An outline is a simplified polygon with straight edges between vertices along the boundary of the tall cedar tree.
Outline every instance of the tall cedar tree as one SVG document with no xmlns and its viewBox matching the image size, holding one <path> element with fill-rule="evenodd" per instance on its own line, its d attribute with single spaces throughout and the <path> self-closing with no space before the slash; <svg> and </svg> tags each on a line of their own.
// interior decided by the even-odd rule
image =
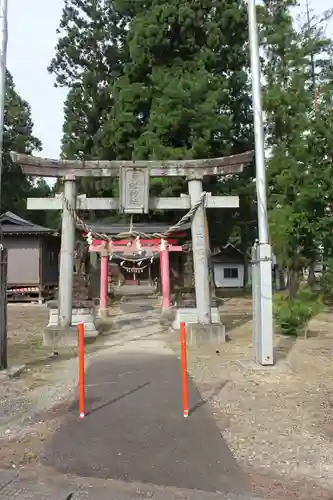
<svg viewBox="0 0 333 500">
<path fill-rule="evenodd" d="M 222 156 L 248 149 L 251 132 L 251 111 L 248 87 L 248 70 L 249 66 L 247 42 L 247 16 L 244 2 L 237 0 L 184 2 L 153 0 L 148 2 L 117 0 L 115 4 L 121 15 L 130 20 L 127 41 L 129 59 L 122 75 L 115 83 L 111 91 L 115 99 L 115 105 L 104 128 L 103 135 L 105 148 L 116 152 L 117 158 L 152 159 L 180 159 Z M 154 195 L 173 196 L 186 191 L 185 183 L 180 180 L 155 179 L 151 188 Z M 227 215 L 215 212 L 210 216 L 216 220 Z M 217 179 L 211 179 L 207 188 L 211 189 Z M 221 234 L 220 229 L 210 234 Z"/>
<path fill-rule="evenodd" d="M 65 104 L 65 119 L 63 128 L 62 151 L 62 157 L 67 158 L 90 159 L 111 159 L 115 157 L 110 151 L 104 153 L 100 137 L 100 131 L 113 105 L 113 97 L 109 87 L 121 72 L 124 54 L 122 50 L 123 45 L 122 40 L 124 32 L 123 25 L 125 19 L 119 17 L 113 6 L 113 2 L 109 0 L 66 0 L 58 32 L 59 38 L 56 48 L 56 53 L 48 69 L 56 78 L 56 85 L 66 87 L 69 91 Z M 111 196 L 116 188 L 115 183 L 108 179 L 84 179 L 78 186 L 79 191 L 84 192 L 90 196 Z"/>
<path fill-rule="evenodd" d="M 247 77 L 248 59 L 246 48 L 247 28 L 246 10 L 243 3 L 236 0 L 183 2 L 154 0 L 146 2 L 122 0 L 116 0 L 115 4 L 121 15 L 130 20 L 127 41 L 129 57 L 122 76 L 117 79 L 112 91 L 116 102 L 105 129 L 104 144 L 122 158 L 195 158 L 217 156 L 230 153 L 234 148 L 234 142 L 238 140 L 248 113 Z"/>
<path fill-rule="evenodd" d="M 285 2 L 266 0 L 260 12 L 264 38 L 266 61 L 265 74 L 267 83 L 264 94 L 264 101 L 266 113 L 267 137 L 267 145 L 271 148 L 268 169 L 271 237 L 280 264 L 288 266 L 289 272 L 289 293 L 292 298 L 297 290 L 298 277 L 303 268 L 314 263 L 318 254 L 318 239 L 317 230 L 318 224 L 325 213 L 325 206 L 322 195 L 312 180 L 320 174 L 320 156 L 315 158 L 309 154 L 309 136 L 312 136 L 315 121 L 312 71 L 311 62 L 312 56 L 321 55 L 330 45 L 321 31 L 312 32 L 310 37 L 307 25 L 298 32 L 294 27 L 290 9 L 295 2 L 286 0 Z M 318 64 L 318 79 L 322 77 L 327 69 L 327 65 Z"/>
<path fill-rule="evenodd" d="M 146 1 L 91 1 L 67 0 L 60 29 L 61 36 L 57 48 L 57 53 L 49 69 L 57 75 L 57 83 L 71 88 L 66 104 L 63 149 L 65 156 L 112 158 L 187 158 L 216 156 L 247 150 L 251 131 L 251 113 L 248 83 L 247 17 L 245 3 L 239 0 L 182 2 L 154 0 Z M 184 182 L 157 180 L 152 185 L 153 194 L 176 195 L 185 190 Z M 85 191 L 97 190 L 90 184 Z"/>
<path fill-rule="evenodd" d="M 26 199 L 28 195 L 38 195 L 39 191 L 39 185 L 34 189 L 31 180 L 23 175 L 21 168 L 12 161 L 9 154 L 12 149 L 21 153 L 30 154 L 41 149 L 41 143 L 33 134 L 33 124 L 31 118 L 31 112 L 28 103 L 21 98 L 16 92 L 14 82 L 11 74 L 7 70 L 6 77 L 6 87 L 4 116 L 3 161 L 1 207 L 1 213 L 9 210 L 21 216 L 26 216 L 27 212 L 26 207 Z M 35 220 L 37 216 L 32 214 L 29 218 Z"/>
</svg>

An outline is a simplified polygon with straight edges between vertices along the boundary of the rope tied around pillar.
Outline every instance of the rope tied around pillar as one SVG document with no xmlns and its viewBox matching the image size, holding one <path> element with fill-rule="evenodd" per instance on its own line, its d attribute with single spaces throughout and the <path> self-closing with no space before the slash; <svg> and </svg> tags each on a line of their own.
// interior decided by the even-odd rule
<svg viewBox="0 0 333 500">
<path fill-rule="evenodd" d="M 151 234 L 144 233 L 133 229 L 133 220 L 131 216 L 130 227 L 128 232 L 121 232 L 113 236 L 95 231 L 84 222 L 78 215 L 75 209 L 71 206 L 64 193 L 61 193 L 61 197 L 67 209 L 71 214 L 76 223 L 76 227 L 84 231 L 87 235 L 87 242 L 95 239 L 105 240 L 106 241 L 131 238 L 133 239 L 138 238 L 147 239 L 151 238 L 166 239 L 172 234 L 177 231 L 186 223 L 191 220 L 201 205 L 203 205 L 205 201 L 207 193 L 206 192 L 202 192 L 198 200 L 191 208 L 176 224 L 169 227 L 165 232 L 161 233 L 156 232 Z"/>
</svg>

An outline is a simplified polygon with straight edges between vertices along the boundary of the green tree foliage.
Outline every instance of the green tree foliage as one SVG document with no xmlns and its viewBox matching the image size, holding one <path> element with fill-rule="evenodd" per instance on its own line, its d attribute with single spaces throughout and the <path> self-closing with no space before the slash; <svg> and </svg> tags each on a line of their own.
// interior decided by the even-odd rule
<svg viewBox="0 0 333 500">
<path fill-rule="evenodd" d="M 143 2 L 139 0 L 94 1 L 66 0 L 59 33 L 60 37 L 56 55 L 48 69 L 56 76 L 58 85 L 67 85 L 70 89 L 65 108 L 63 154 L 67 157 L 114 159 L 148 158 L 171 159 L 221 156 L 248 149 L 252 142 L 252 124 L 248 71 L 249 66 L 247 40 L 248 36 L 246 5 L 244 1 L 234 0 L 185 2 L 153 0 Z M 183 180 L 153 179 L 151 190 L 153 195 L 176 196 L 187 190 Z M 111 194 L 108 185 L 91 182 L 84 185 L 84 191 L 91 195 L 98 190 L 98 195 Z M 222 186 L 212 179 L 206 187 L 223 192 Z M 164 216 L 170 219 L 170 213 Z"/>
<path fill-rule="evenodd" d="M 333 262 L 331 258 L 326 264 L 326 267 L 323 274 L 321 278 L 320 287 L 320 291 L 323 297 L 323 300 L 325 304 L 332 308 L 333 306 Z"/>
<path fill-rule="evenodd" d="M 291 300 L 283 295 L 277 295 L 274 300 L 273 314 L 275 319 L 276 325 L 282 334 L 294 336 L 301 335 L 306 336 L 309 321 L 323 309 L 323 304 L 318 293 L 307 287 L 306 287 L 299 290 L 295 297 Z"/>
<path fill-rule="evenodd" d="M 31 118 L 30 106 L 17 94 L 12 76 L 7 70 L 6 79 L 5 112 L 4 115 L 4 128 L 3 149 L 4 147 L 1 198 L 1 213 L 9 210 L 19 215 L 26 216 L 26 198 L 34 189 L 31 180 L 23 175 L 21 168 L 12 162 L 9 154 L 11 150 L 26 154 L 30 154 L 41 149 L 41 143 L 33 134 L 33 124 Z"/>
<path fill-rule="evenodd" d="M 127 39 L 129 58 L 121 78 L 117 79 L 113 89 L 116 103 L 105 128 L 104 141 L 105 146 L 122 158 L 147 159 L 180 159 L 222 156 L 248 148 L 248 125 L 251 120 L 248 84 L 247 17 L 245 3 L 232 0 L 207 2 L 203 0 L 196 2 L 158 1 L 142 2 L 117 0 L 116 5 L 122 14 L 131 19 Z M 176 196 L 186 191 L 185 181 L 180 180 L 154 179 L 153 184 L 153 194 L 164 196 Z M 206 188 L 211 191 L 216 179 L 210 179 Z M 211 226 L 212 237 L 218 233 Z"/>
<path fill-rule="evenodd" d="M 125 19 L 119 17 L 110 0 L 66 0 L 58 32 L 59 38 L 56 48 L 56 54 L 49 67 L 49 71 L 56 76 L 56 85 L 67 87 L 69 91 L 65 104 L 65 120 L 63 129 L 64 133 L 62 141 L 62 154 L 63 158 L 110 159 L 116 157 L 108 152 L 105 156 L 100 138 L 101 128 L 113 106 L 113 96 L 110 90 L 110 86 L 122 69 L 122 59 L 124 55 L 121 49 Z M 109 180 L 97 179 L 88 179 L 83 181 L 78 185 L 79 192 L 84 192 L 89 196 L 111 196 L 115 190 L 115 183 Z"/>
<path fill-rule="evenodd" d="M 65 117 L 62 153 L 65 158 L 136 159 L 179 159 L 222 156 L 253 149 L 253 137 L 246 0 L 240 0 L 84 0 L 65 0 L 56 53 L 48 69 L 55 75 L 57 84 L 70 89 L 65 105 Z M 289 268 L 290 297 L 297 295 L 298 276 L 305 267 L 312 266 L 319 256 L 332 257 L 333 240 L 332 207 L 333 96 L 332 44 L 322 29 L 322 19 L 328 19 L 330 12 L 319 18 L 306 12 L 304 24 L 296 27 L 291 14 L 297 0 L 263 0 L 258 8 L 264 79 L 263 100 L 265 112 L 266 147 L 269 151 L 267 166 L 270 231 L 274 250 L 280 264 Z M 240 245 L 246 259 L 257 232 L 255 174 L 253 165 L 241 174 L 225 178 L 205 180 L 205 189 L 216 194 L 240 195 L 240 208 L 234 211 L 216 210 L 208 214 L 212 246 L 224 244 L 230 239 Z M 186 190 L 184 179 L 152 179 L 151 194 L 155 196 L 177 196 Z M 90 196 L 108 196 L 116 194 L 118 184 L 108 180 L 89 179 L 78 188 Z M 170 219 L 172 214 L 150 214 L 154 217 Z M 319 89 L 318 106 L 314 109 L 315 92 Z"/>
<path fill-rule="evenodd" d="M 312 124 L 312 128 L 307 138 L 308 164 L 307 174 L 308 186 L 307 190 L 304 194 L 304 202 L 311 216 L 309 218 L 313 226 L 313 238 L 317 249 L 316 256 L 325 260 L 333 258 L 333 224 L 332 215 L 333 191 L 332 187 L 333 169 L 333 78 L 332 75 L 332 81 L 321 87 L 318 102 L 318 109 Z"/>
<path fill-rule="evenodd" d="M 92 91 L 97 92 L 98 88 L 109 83 L 108 77 L 118 75 L 122 65 L 122 51 L 120 50 L 124 31 L 123 28 L 126 18 L 120 18 L 114 8 L 114 2 L 110 0 L 65 0 L 63 12 L 58 31 L 59 38 L 56 48 L 56 54 L 49 66 L 49 71 L 56 76 L 56 85 L 72 88 L 79 88 L 85 83 Z"/>
<path fill-rule="evenodd" d="M 275 251 L 281 264 L 289 268 L 290 296 L 296 296 L 298 276 L 305 266 L 313 265 L 317 257 L 321 238 L 318 229 L 324 217 L 327 203 L 319 187 L 327 176 L 322 166 L 324 158 L 323 153 L 316 146 L 321 119 L 314 111 L 313 76 L 312 60 L 318 56 L 316 80 L 324 82 L 328 80 L 329 76 L 330 57 L 323 58 L 323 54 L 330 55 L 331 43 L 320 29 L 312 29 L 310 33 L 308 24 L 296 30 L 291 17 L 290 8 L 295 2 L 286 0 L 285 2 L 266 0 L 260 12 L 263 38 L 267 61 L 265 72 L 267 82 L 264 95 L 264 102 L 266 114 L 267 144 L 270 148 L 270 156 L 268 162 L 268 175 L 271 235 Z"/>
<path fill-rule="evenodd" d="M 147 3 L 117 0 L 116 5 L 125 16 L 131 16 L 127 39 L 129 58 L 122 75 L 114 85 L 115 106 L 111 115 L 110 130 L 105 132 L 105 140 L 118 157 L 129 158 L 192 158 L 216 156 L 229 152 L 232 146 L 233 130 L 233 121 L 230 115 L 230 95 L 241 89 L 247 82 L 246 68 L 247 58 L 244 48 L 246 36 L 246 12 L 239 2 L 229 0 L 224 2 L 178 2 L 174 0 L 170 2 L 152 1 Z M 239 31 L 245 31 L 245 39 L 239 36 Z"/>
<path fill-rule="evenodd" d="M 253 148 L 253 138 L 246 2 L 235 0 L 164 1 L 160 0 L 66 0 L 60 27 L 56 55 L 48 69 L 56 76 L 56 83 L 70 88 L 65 107 L 63 157 L 114 159 L 170 159 L 221 156 Z M 291 12 L 296 0 L 264 0 L 258 10 L 265 80 L 264 99 L 267 146 L 270 150 L 268 168 L 270 221 L 272 241 L 280 262 L 296 275 L 317 258 L 319 245 L 331 248 L 330 186 L 331 170 L 331 108 L 328 102 L 331 94 L 331 45 L 313 17 L 299 29 L 294 26 Z M 230 214 L 223 210 L 209 214 L 211 238 L 217 245 L 232 239 L 240 244 L 245 256 L 256 235 L 256 211 L 254 171 L 253 165 L 242 174 L 230 178 L 208 179 L 204 187 L 215 194 L 236 194 L 240 196 L 240 208 Z M 187 189 L 183 180 L 153 179 L 151 187 L 152 195 L 176 196 Z M 116 193 L 116 186 L 112 181 L 96 180 L 83 183 L 80 189 L 91 196 L 109 196 Z M 314 114 L 313 62 L 315 62 L 315 78 L 322 89 L 318 112 Z"/>
</svg>

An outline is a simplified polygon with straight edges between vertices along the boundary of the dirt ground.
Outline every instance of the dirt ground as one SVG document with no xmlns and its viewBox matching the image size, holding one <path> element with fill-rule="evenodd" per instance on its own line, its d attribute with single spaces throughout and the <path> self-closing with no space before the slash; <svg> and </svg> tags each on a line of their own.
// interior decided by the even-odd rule
<svg viewBox="0 0 333 500">
<path fill-rule="evenodd" d="M 216 421 L 240 465 L 250 474 L 256 495 L 265 499 L 284 500 L 333 499 L 333 365 L 332 360 L 333 314 L 322 313 L 310 323 L 308 339 L 296 339 L 276 336 L 277 363 L 275 367 L 256 370 L 244 368 L 240 362 L 252 357 L 251 299 L 227 299 L 221 313 L 231 341 L 218 347 L 188 348 L 189 371 L 201 391 L 204 401 L 211 405 Z M 38 461 L 45 439 L 52 434 L 67 411 L 69 402 L 76 390 L 77 362 L 74 350 L 64 351 L 54 358 L 51 349 L 42 346 L 41 333 L 47 322 L 47 310 L 44 305 L 9 305 L 9 360 L 11 364 L 27 363 L 27 371 L 18 379 L 0 383 L 0 468 L 34 466 Z M 174 349 L 179 350 L 175 336 L 171 343 Z"/>
<path fill-rule="evenodd" d="M 231 300 L 226 303 L 223 318 L 231 340 L 217 349 L 206 346 L 201 349 L 190 347 L 188 351 L 190 373 L 197 382 L 205 399 L 209 401 L 214 410 L 214 415 L 237 460 L 251 475 L 256 493 L 266 498 L 287 499 L 333 499 L 333 365 L 332 360 L 333 314 L 322 313 L 310 323 L 308 340 L 276 336 L 276 366 L 271 368 L 252 369 L 244 368 L 240 362 L 252 359 L 252 338 L 251 304 L 249 300 Z"/>
<path fill-rule="evenodd" d="M 77 362 L 75 358 L 75 350 L 71 349 L 63 350 L 59 356 L 54 356 L 52 348 L 43 346 L 42 341 L 42 332 L 48 322 L 48 311 L 45 305 L 16 303 L 8 305 L 8 365 L 14 367 L 25 365 L 25 369 L 17 378 L 0 380 L 0 468 L 14 468 L 36 464 L 43 447 L 43 442 L 53 431 L 59 423 L 59 408 L 67 405 L 68 398 L 75 390 L 75 384 L 77 376 Z"/>
<path fill-rule="evenodd" d="M 47 309 L 44 305 L 34 304 L 22 304 L 17 303 L 8 305 L 8 360 L 10 365 L 19 365 L 23 363 L 29 364 L 43 360 L 52 353 L 52 349 L 46 348 L 42 345 L 42 332 L 48 321 L 48 313 Z"/>
</svg>

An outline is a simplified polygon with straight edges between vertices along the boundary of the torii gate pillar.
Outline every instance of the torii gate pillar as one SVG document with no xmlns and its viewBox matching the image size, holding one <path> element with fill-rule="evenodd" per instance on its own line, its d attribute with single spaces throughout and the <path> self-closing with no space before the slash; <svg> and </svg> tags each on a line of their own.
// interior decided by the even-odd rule
<svg viewBox="0 0 333 500">
<path fill-rule="evenodd" d="M 160 270 L 161 274 L 162 308 L 164 310 L 169 308 L 171 303 L 170 300 L 170 271 L 169 256 L 168 243 L 164 240 L 163 244 L 163 248 L 161 249 L 160 256 Z"/>
<path fill-rule="evenodd" d="M 107 318 L 108 314 L 108 266 L 109 258 L 108 251 L 105 244 L 105 248 L 101 251 L 100 272 L 100 304 L 99 313 L 101 318 Z"/>
<path fill-rule="evenodd" d="M 66 203 L 64 201 L 62 216 L 61 246 L 59 279 L 59 326 L 63 328 L 69 327 L 72 322 L 72 306 L 73 298 L 72 294 L 73 286 L 74 259 L 75 237 L 75 221 Z M 64 180 L 64 195 L 70 207 L 76 207 L 76 188 L 75 177 L 67 176 Z"/>
<path fill-rule="evenodd" d="M 205 235 L 205 207 L 203 203 L 198 209 L 193 217 L 191 229 L 192 235 L 193 255 L 195 282 L 196 305 L 198 322 L 203 325 L 211 323 L 211 293 L 209 281 L 208 267 L 208 261 L 209 243 Z M 198 201 L 203 192 L 202 179 L 195 179 L 188 179 L 188 188 L 192 206 Z"/>
</svg>

